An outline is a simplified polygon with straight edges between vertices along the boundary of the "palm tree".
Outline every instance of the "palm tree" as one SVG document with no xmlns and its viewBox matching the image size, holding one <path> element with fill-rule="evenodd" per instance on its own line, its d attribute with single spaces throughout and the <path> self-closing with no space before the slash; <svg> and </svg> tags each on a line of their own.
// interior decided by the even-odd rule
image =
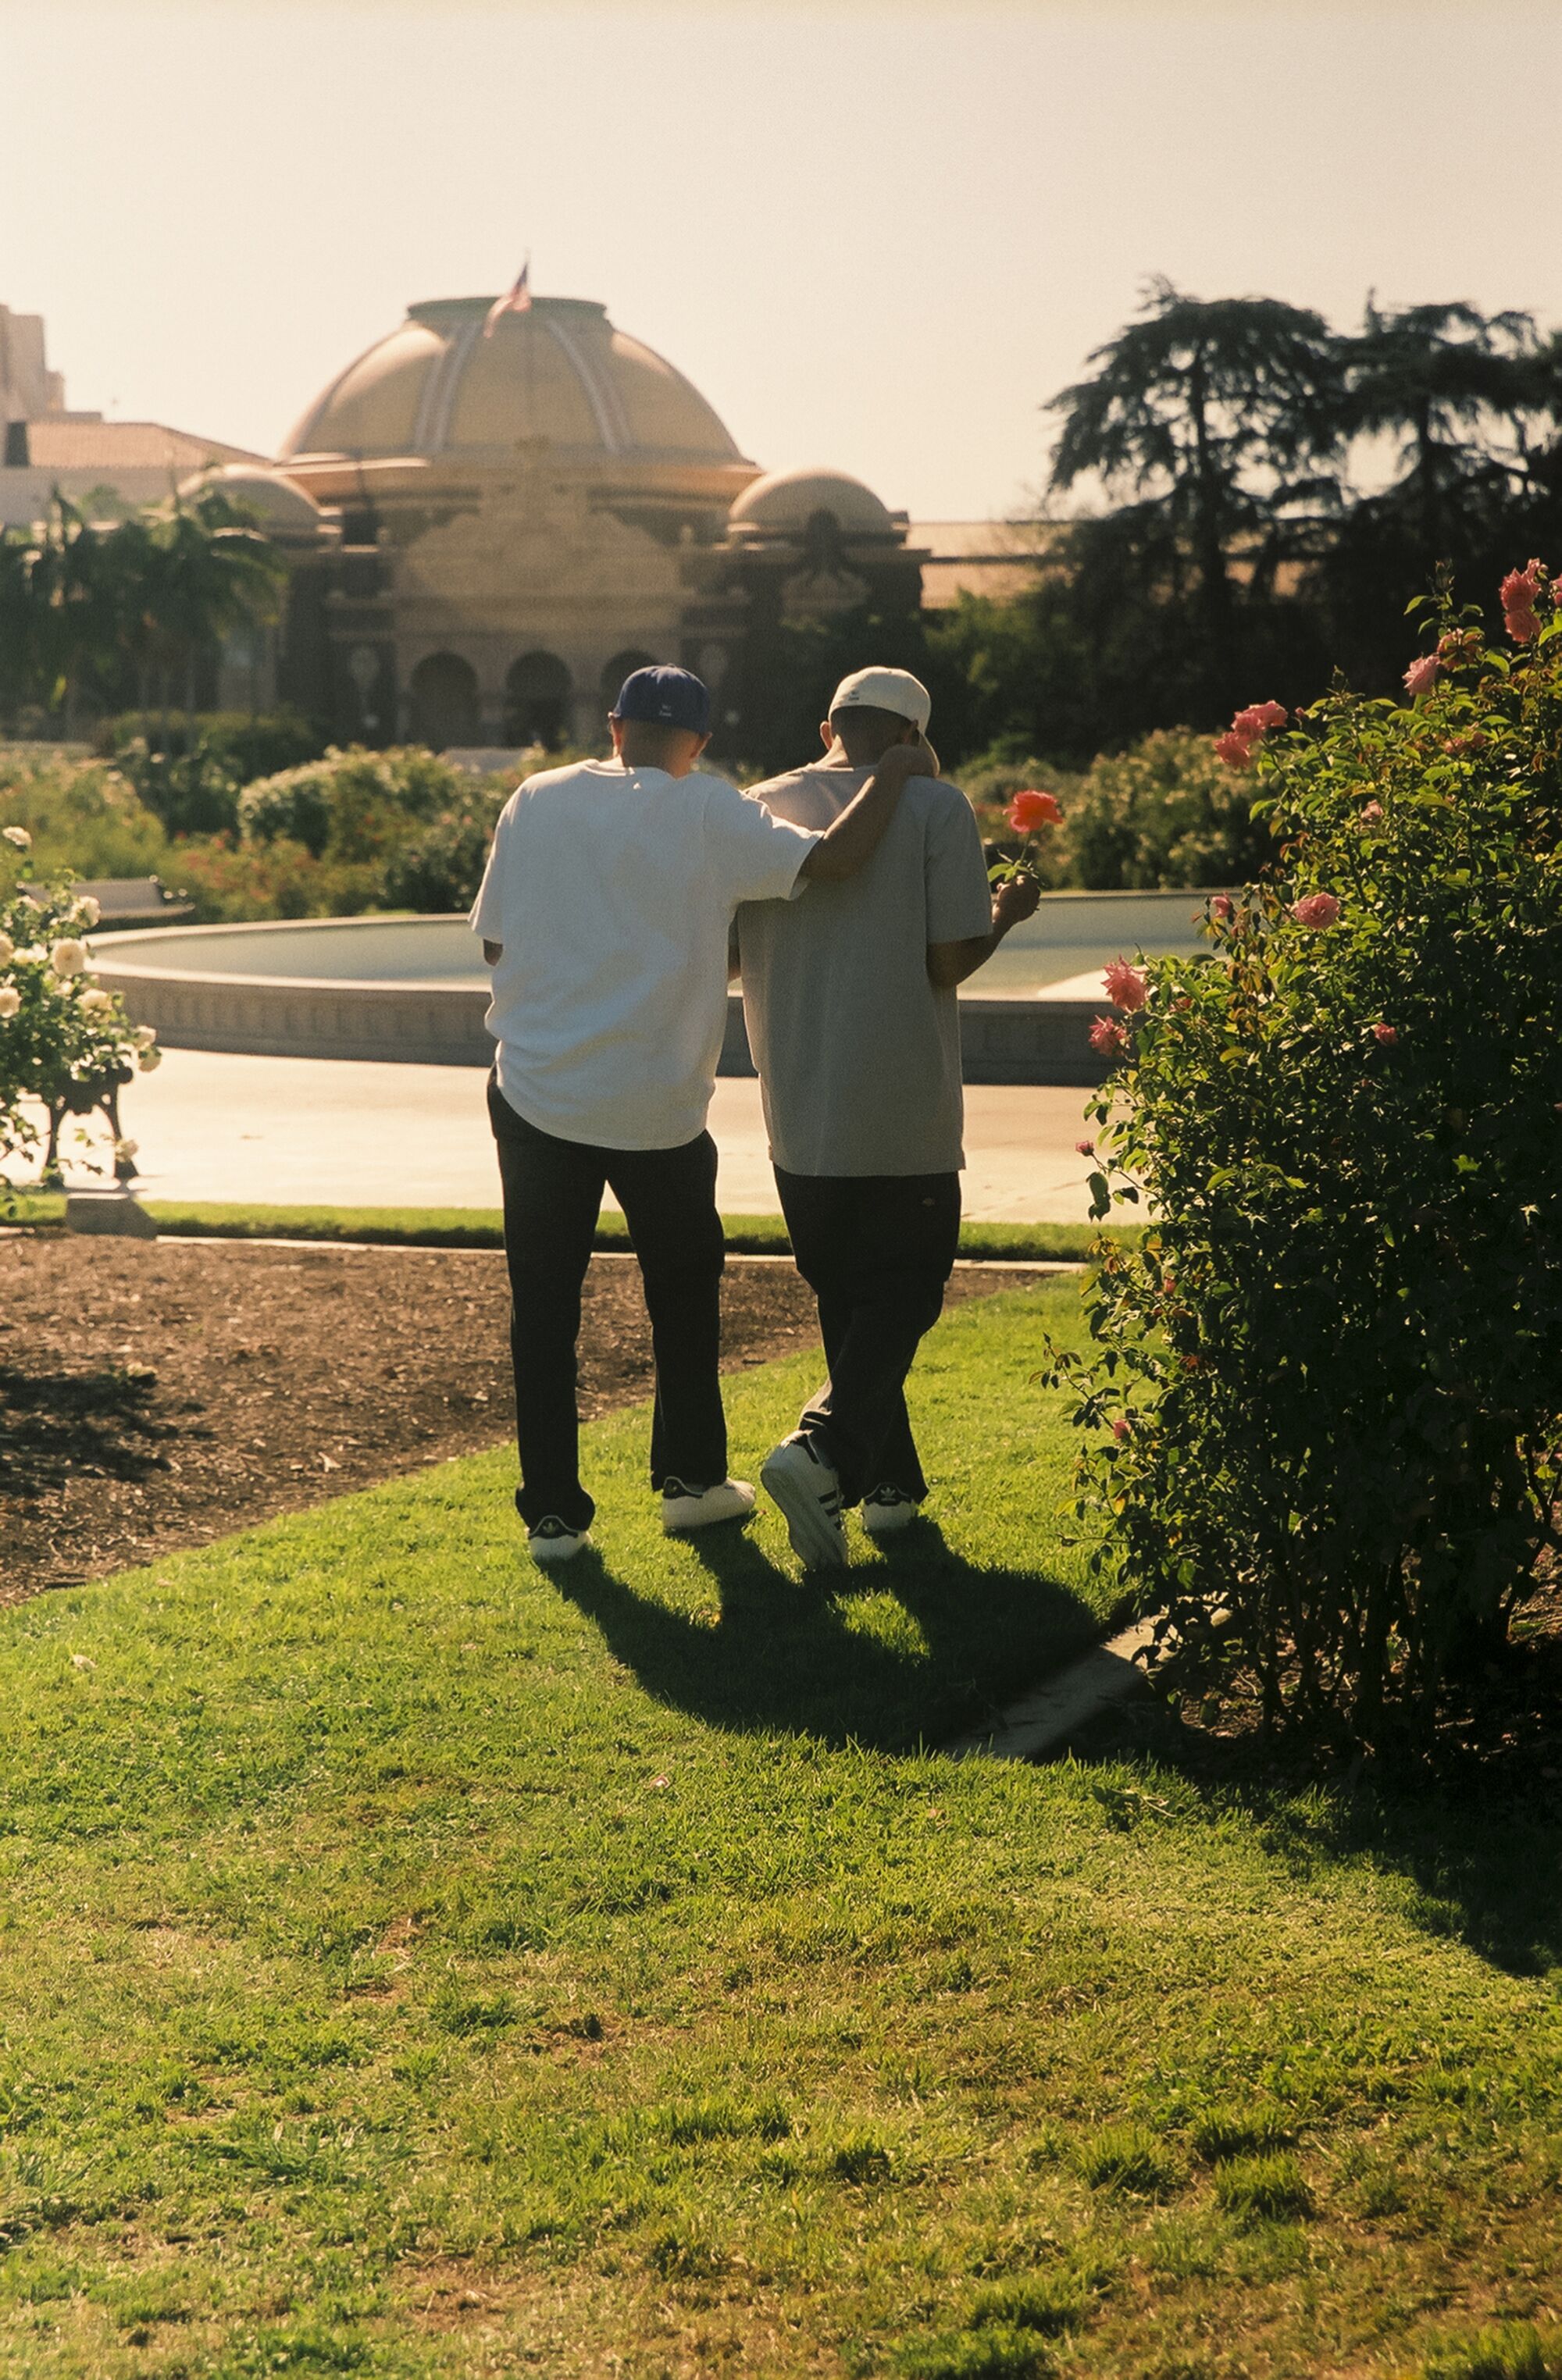
<svg viewBox="0 0 1562 2380">
<path fill-rule="evenodd" d="M 286 565 L 250 516 L 219 492 L 208 490 L 187 504 L 177 495 L 152 529 L 147 557 L 147 605 L 151 645 L 161 659 L 165 716 L 170 674 L 177 670 L 181 680 L 187 722 L 193 714 L 199 662 L 217 653 L 225 638 L 239 625 L 274 615 Z"/>
</svg>

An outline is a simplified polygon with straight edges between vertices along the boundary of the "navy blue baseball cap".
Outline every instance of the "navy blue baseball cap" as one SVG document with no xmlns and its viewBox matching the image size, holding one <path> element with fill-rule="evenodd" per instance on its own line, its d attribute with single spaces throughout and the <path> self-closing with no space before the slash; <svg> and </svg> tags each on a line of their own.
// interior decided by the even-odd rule
<svg viewBox="0 0 1562 2380">
<path fill-rule="evenodd" d="M 635 670 L 624 681 L 612 714 L 617 719 L 671 725 L 704 735 L 710 728 L 710 695 L 703 682 L 692 673 L 673 665 L 653 665 Z"/>
</svg>

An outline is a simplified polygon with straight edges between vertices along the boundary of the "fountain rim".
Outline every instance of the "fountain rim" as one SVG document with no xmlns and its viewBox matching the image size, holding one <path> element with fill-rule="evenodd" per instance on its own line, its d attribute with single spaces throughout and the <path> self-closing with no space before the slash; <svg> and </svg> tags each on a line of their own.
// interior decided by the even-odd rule
<svg viewBox="0 0 1562 2380">
<path fill-rule="evenodd" d="M 472 987 L 411 977 L 255 975 L 233 970 L 202 971 L 180 966 L 158 966 L 153 954 L 158 947 L 176 941 L 181 947 L 206 939 L 383 929 L 388 923 L 409 928 L 467 924 L 466 913 L 382 911 L 348 917 L 249 920 L 197 926 L 158 927 L 93 935 L 89 942 L 94 971 L 153 981 L 230 988 L 262 985 L 297 991 L 371 990 L 469 1001 L 477 995 Z M 1038 915 L 1051 905 L 1131 901 L 1196 905 L 1224 888 L 1157 888 L 1062 889 L 1044 892 Z M 999 998 L 976 990 L 966 998 Z M 118 955 L 134 952 L 126 965 Z"/>
<path fill-rule="evenodd" d="M 274 988 L 279 990 L 330 992 L 359 990 L 469 1001 L 477 995 L 471 986 L 403 977 L 387 978 L 364 975 L 298 976 L 210 970 L 156 965 L 151 955 L 158 946 L 176 941 L 182 946 L 204 939 L 380 927 L 466 924 L 465 913 L 378 912 L 353 917 L 249 920 L 192 927 L 162 927 L 89 936 L 91 964 L 94 974 L 153 982 L 219 988 Z M 129 952 L 137 953 L 125 964 L 119 954 Z"/>
</svg>

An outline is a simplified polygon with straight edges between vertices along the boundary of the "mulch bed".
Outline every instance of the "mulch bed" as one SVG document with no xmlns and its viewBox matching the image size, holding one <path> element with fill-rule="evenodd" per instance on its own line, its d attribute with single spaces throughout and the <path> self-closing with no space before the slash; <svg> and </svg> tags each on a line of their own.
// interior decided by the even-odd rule
<svg viewBox="0 0 1562 2380">
<path fill-rule="evenodd" d="M 165 1553 L 504 1439 L 513 1426 L 504 1261 L 497 1252 L 136 1242 L 21 1234 L 0 1239 L 0 1604 L 154 1560 Z M 653 1369 L 638 1269 L 625 1258 L 597 1257 L 589 1270 L 580 1345 L 580 1411 L 588 1419 L 648 1394 Z M 812 1297 L 789 1264 L 730 1258 L 724 1293 L 726 1367 L 738 1368 L 817 1342 Z M 952 1298 L 1035 1281 L 1034 1273 L 995 1267 L 954 1275 Z"/>
</svg>

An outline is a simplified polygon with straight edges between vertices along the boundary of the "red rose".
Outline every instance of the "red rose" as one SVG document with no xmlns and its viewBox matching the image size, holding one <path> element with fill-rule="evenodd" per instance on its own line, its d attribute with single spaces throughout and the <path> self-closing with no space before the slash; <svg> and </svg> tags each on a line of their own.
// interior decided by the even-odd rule
<svg viewBox="0 0 1562 2380">
<path fill-rule="evenodd" d="M 1007 815 L 1009 825 L 1017 834 L 1029 834 L 1062 822 L 1063 811 L 1056 796 L 1051 792 L 1036 789 L 1024 789 L 1015 793 L 1007 808 Z"/>
</svg>

